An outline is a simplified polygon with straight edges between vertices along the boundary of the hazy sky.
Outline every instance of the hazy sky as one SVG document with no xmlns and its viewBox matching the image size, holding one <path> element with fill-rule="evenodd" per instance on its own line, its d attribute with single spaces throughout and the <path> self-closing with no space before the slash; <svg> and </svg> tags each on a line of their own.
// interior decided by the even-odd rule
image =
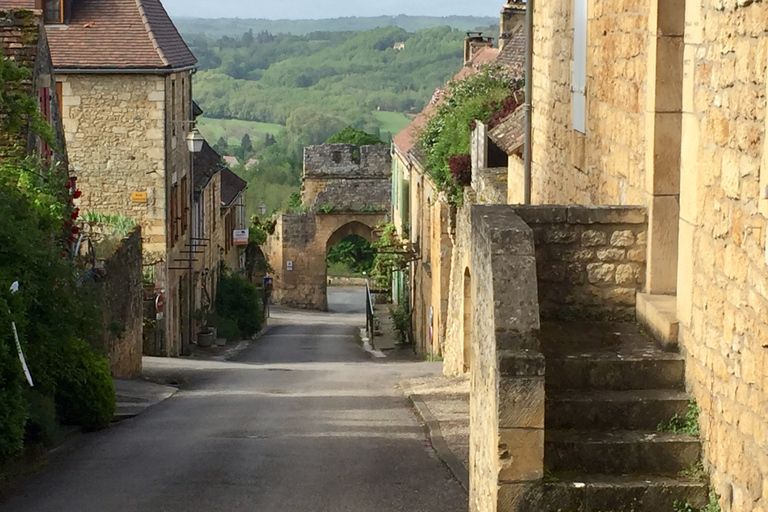
<svg viewBox="0 0 768 512">
<path fill-rule="evenodd" d="M 447 16 L 454 15 L 497 16 L 506 0 L 381 0 L 377 1 L 363 0 L 289 0 L 285 1 L 265 0 L 161 0 L 171 16 L 182 16 L 212 18 L 229 17 L 279 19 L 316 19 L 355 16 L 365 17 L 370 16 L 407 14 L 414 15 Z"/>
</svg>

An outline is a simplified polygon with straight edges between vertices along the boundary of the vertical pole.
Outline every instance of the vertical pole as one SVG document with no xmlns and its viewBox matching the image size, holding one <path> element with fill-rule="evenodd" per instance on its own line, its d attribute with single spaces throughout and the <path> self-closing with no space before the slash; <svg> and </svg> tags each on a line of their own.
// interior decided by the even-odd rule
<svg viewBox="0 0 768 512">
<path fill-rule="evenodd" d="M 526 0 L 526 59 L 525 82 L 525 102 L 524 106 L 525 118 L 524 151 L 524 204 L 531 204 L 532 173 L 531 169 L 532 163 L 532 94 L 533 89 L 532 84 L 533 32 L 533 20 L 534 0 Z"/>
</svg>

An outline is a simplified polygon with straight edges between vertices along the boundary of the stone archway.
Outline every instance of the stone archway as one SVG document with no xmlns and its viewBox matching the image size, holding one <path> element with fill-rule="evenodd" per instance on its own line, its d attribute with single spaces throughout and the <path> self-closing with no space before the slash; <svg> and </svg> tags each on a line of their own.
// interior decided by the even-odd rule
<svg viewBox="0 0 768 512">
<path fill-rule="evenodd" d="M 276 220 L 275 232 L 267 241 L 266 251 L 268 259 L 275 271 L 273 299 L 278 303 L 293 307 L 327 310 L 327 254 L 329 247 L 351 234 L 357 234 L 372 242 L 375 227 L 387 220 L 391 205 L 391 155 L 389 146 L 357 146 L 346 144 L 307 146 L 304 152 L 304 173 L 302 187 L 302 205 L 307 211 L 280 215 Z"/>
</svg>

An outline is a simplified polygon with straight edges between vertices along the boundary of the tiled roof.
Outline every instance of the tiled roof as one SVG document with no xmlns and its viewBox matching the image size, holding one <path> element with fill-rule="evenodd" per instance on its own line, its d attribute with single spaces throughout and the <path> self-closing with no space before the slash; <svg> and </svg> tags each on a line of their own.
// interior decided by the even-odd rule
<svg viewBox="0 0 768 512">
<path fill-rule="evenodd" d="M 198 153 L 194 154 L 194 188 L 197 193 L 207 186 L 211 178 L 217 173 L 226 168 L 226 166 L 222 161 L 221 157 L 205 140 L 202 150 Z"/>
<path fill-rule="evenodd" d="M 525 124 L 525 109 L 519 106 L 515 111 L 494 128 L 488 131 L 488 137 L 501 149 L 509 155 L 512 154 L 523 146 L 524 142 Z"/>
<path fill-rule="evenodd" d="M 247 188 L 247 182 L 227 168 L 226 168 L 221 171 L 221 201 L 224 207 L 228 207 L 233 203 L 239 194 Z"/>
<path fill-rule="evenodd" d="M 524 27 L 518 27 L 506 40 L 505 44 L 498 56 L 496 62 L 511 70 L 516 77 L 524 77 L 525 65 L 526 35 Z"/>
<path fill-rule="evenodd" d="M 67 25 L 53 25 L 46 27 L 55 69 L 175 69 L 192 67 L 198 62 L 179 34 L 159 0 L 73 0 Z"/>
</svg>

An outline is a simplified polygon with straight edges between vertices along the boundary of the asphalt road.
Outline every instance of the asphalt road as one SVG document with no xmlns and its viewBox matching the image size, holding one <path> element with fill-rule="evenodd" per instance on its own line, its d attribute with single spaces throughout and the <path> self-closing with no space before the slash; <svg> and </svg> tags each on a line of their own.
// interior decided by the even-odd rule
<svg viewBox="0 0 768 512">
<path fill-rule="evenodd" d="M 137 417 L 102 432 L 78 436 L 52 454 L 47 469 L 27 481 L 1 508 L 0 512 L 107 512 L 111 511 L 174 512 L 252 511 L 257 512 L 466 512 L 468 496 L 431 449 L 424 430 L 396 386 L 398 379 L 438 373 L 439 363 L 375 361 L 355 343 L 354 335 L 364 323 L 361 291 L 354 289 L 331 289 L 331 313 L 298 312 L 275 308 L 272 313 L 275 327 L 229 362 L 178 359 L 146 359 L 144 372 L 156 379 L 178 382 L 179 393 Z"/>
</svg>

